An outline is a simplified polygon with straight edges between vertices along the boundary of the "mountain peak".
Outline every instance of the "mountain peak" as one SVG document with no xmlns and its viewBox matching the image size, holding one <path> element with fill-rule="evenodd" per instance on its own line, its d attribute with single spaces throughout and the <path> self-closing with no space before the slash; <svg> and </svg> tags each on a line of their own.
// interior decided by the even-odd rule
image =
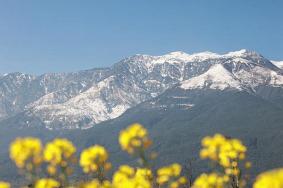
<svg viewBox="0 0 283 188">
<path fill-rule="evenodd" d="M 246 56 L 255 57 L 263 57 L 260 54 L 254 51 L 245 49 L 242 49 L 238 51 L 229 52 L 223 55 L 223 56 L 230 57 L 248 57 Z"/>
<path fill-rule="evenodd" d="M 158 56 L 161 58 L 170 59 L 180 59 L 185 60 L 189 58 L 190 56 L 190 55 L 182 51 L 173 51 L 175 52 L 171 52 L 162 56 Z"/>
<path fill-rule="evenodd" d="M 174 51 L 172 52 L 171 52 L 165 55 L 172 56 L 178 56 L 176 57 L 181 56 L 185 56 L 183 55 L 187 56 L 190 55 L 185 52 L 181 51 Z"/>
<path fill-rule="evenodd" d="M 245 54 L 251 51 L 247 50 L 248 49 L 241 49 L 241 50 L 229 52 L 226 54 L 224 55 L 238 56 Z"/>
<path fill-rule="evenodd" d="M 183 81 L 180 86 L 181 88 L 186 90 L 195 89 L 201 89 L 206 88 L 223 90 L 227 88 L 235 88 L 241 91 L 241 87 L 239 81 L 235 79 L 231 73 L 221 64 L 216 64 L 211 67 L 208 71 L 198 76 L 192 78 L 188 80 Z"/>
</svg>

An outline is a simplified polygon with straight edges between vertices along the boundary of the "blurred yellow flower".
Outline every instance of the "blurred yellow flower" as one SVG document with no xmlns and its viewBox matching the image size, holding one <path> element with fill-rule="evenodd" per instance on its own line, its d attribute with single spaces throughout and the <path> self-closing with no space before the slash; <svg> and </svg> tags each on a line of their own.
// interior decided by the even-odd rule
<svg viewBox="0 0 283 188">
<path fill-rule="evenodd" d="M 95 179 L 89 182 L 84 183 L 78 187 L 81 188 L 111 188 L 111 183 L 108 181 L 104 181 L 101 183 L 100 184 L 99 180 Z"/>
<path fill-rule="evenodd" d="M 174 188 L 187 187 L 188 180 L 181 174 L 182 168 L 180 164 L 175 163 L 171 165 L 159 168 L 156 172 L 152 172 L 150 163 L 148 163 L 144 150 L 150 146 L 151 141 L 148 137 L 147 130 L 143 128 L 140 124 L 135 124 L 120 132 L 119 141 L 123 150 L 127 151 L 130 154 L 138 154 L 139 160 L 146 160 L 140 165 L 147 168 L 135 168 L 125 165 L 120 166 L 112 177 L 112 182 L 108 181 L 104 173 L 111 168 L 111 164 L 108 160 L 108 153 L 104 147 L 99 145 L 95 145 L 82 151 L 80 158 L 80 165 L 85 173 L 90 173 L 87 175 L 95 175 L 95 179 L 89 181 L 78 185 L 71 185 L 75 181 L 70 181 L 70 176 L 73 170 L 69 164 L 77 162 L 75 160 L 76 147 L 67 139 L 58 138 L 47 144 L 43 151 L 40 139 L 30 137 L 22 138 L 18 138 L 10 144 L 10 157 L 21 171 L 25 172 L 28 182 L 36 188 L 57 188 L 62 187 L 77 188 L 144 188 L 163 187 Z M 201 159 L 210 159 L 216 163 L 217 167 L 221 167 L 221 173 L 213 172 L 209 174 L 201 174 L 194 182 L 192 188 L 213 188 L 236 187 L 243 187 L 247 185 L 248 174 L 242 172 L 243 168 L 247 169 L 251 168 L 251 162 L 245 160 L 244 163 L 240 163 L 246 158 L 247 149 L 239 139 L 231 139 L 218 134 L 211 137 L 205 137 L 202 141 L 202 148 L 200 152 Z M 283 168 L 262 173 L 257 178 L 252 188 L 283 188 Z M 44 159 L 47 163 L 48 177 L 54 177 L 54 179 L 48 178 L 39 179 L 40 166 Z M 11 188 L 10 184 L 5 182 L 0 182 L 0 188 Z"/>
<path fill-rule="evenodd" d="M 94 145 L 94 146 L 88 148 L 82 151 L 80 159 L 80 164 L 83 169 L 84 172 L 86 173 L 95 172 L 99 170 L 99 169 L 105 171 L 109 170 L 111 167 L 111 163 L 107 162 L 108 158 L 108 154 L 106 150 L 103 146 L 98 145 Z"/>
<path fill-rule="evenodd" d="M 47 167 L 47 171 L 49 175 L 55 175 L 57 172 L 57 167 L 53 165 L 48 165 Z"/>
<path fill-rule="evenodd" d="M 44 160 L 54 166 L 58 165 L 62 166 L 66 166 L 68 161 L 73 159 L 76 149 L 74 145 L 69 140 L 60 138 L 56 138 L 58 139 L 55 139 L 51 142 L 47 143 L 47 144 L 44 150 Z"/>
<path fill-rule="evenodd" d="M 41 179 L 36 182 L 35 187 L 36 188 L 59 188 L 60 186 L 59 182 L 56 181 L 56 180 L 48 178 L 44 179 Z"/>
<path fill-rule="evenodd" d="M 126 165 L 121 165 L 123 166 L 120 166 L 119 170 L 114 173 L 113 177 L 113 181 L 112 183 L 114 188 L 139 188 L 151 188 L 152 186 L 150 179 L 152 175 L 151 171 L 148 169 L 139 169 L 135 170 L 135 169 L 131 167 Z"/>
<path fill-rule="evenodd" d="M 126 151 L 130 154 L 133 154 L 136 150 L 141 148 L 145 149 L 148 148 L 151 144 L 152 143 L 148 136 L 147 130 L 141 125 L 136 123 L 123 130 L 120 132 L 119 141 L 120 144 L 122 149 Z"/>
<path fill-rule="evenodd" d="M 283 186 L 283 168 L 279 168 L 281 169 L 277 169 L 265 172 L 261 174 L 257 177 L 255 182 L 253 186 L 253 188 L 282 188 Z"/>
<path fill-rule="evenodd" d="M 222 166 L 226 168 L 232 168 L 230 167 L 236 168 L 238 164 L 236 163 L 238 160 L 242 160 L 245 158 L 246 150 L 247 150 L 240 140 L 236 139 L 229 139 L 219 134 L 216 134 L 212 137 L 205 137 L 202 141 L 202 147 L 203 147 L 200 152 L 200 157 L 203 159 L 209 159 L 219 163 Z"/>
<path fill-rule="evenodd" d="M 44 160 L 48 163 L 47 167 L 47 171 L 49 175 L 54 176 L 57 174 L 62 184 L 65 184 L 67 180 L 67 176 L 71 174 L 73 170 L 70 166 L 70 164 L 75 162 L 75 155 L 76 149 L 72 142 L 66 139 L 61 138 L 57 138 L 52 141 L 46 144 L 43 155 L 44 155 Z"/>
<path fill-rule="evenodd" d="M 153 175 L 150 169 L 144 168 L 138 168 L 136 171 L 136 177 L 140 177 L 147 178 L 149 180 L 151 180 L 153 177 Z"/>
<path fill-rule="evenodd" d="M 227 184 L 229 180 L 228 176 L 224 175 L 220 175 L 216 173 L 213 173 L 209 174 L 201 174 L 195 181 L 192 188 L 224 188 L 226 184 Z"/>
<path fill-rule="evenodd" d="M 10 188 L 12 186 L 10 184 L 6 182 L 0 181 L 0 188 Z"/>
<path fill-rule="evenodd" d="M 24 138 L 18 138 L 10 144 L 10 157 L 15 163 L 18 168 L 28 168 L 29 171 L 33 166 L 34 165 L 39 165 L 42 161 L 42 145 L 40 140 L 36 138 L 31 137 L 28 137 Z"/>
<path fill-rule="evenodd" d="M 245 167 L 246 169 L 250 169 L 252 166 L 251 162 L 248 161 L 245 163 Z"/>
<path fill-rule="evenodd" d="M 175 163 L 169 166 L 163 167 L 157 170 L 157 182 L 159 185 L 163 185 L 167 183 L 169 183 L 169 187 L 172 188 L 176 188 L 187 183 L 187 181 L 185 177 L 179 177 L 181 173 L 182 168 L 180 164 Z"/>
</svg>

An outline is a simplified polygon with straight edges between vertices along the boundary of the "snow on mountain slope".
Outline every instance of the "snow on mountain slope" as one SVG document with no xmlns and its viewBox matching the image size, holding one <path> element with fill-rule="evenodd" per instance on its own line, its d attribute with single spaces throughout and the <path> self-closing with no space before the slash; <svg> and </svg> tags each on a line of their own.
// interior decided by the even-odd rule
<svg viewBox="0 0 283 188">
<path fill-rule="evenodd" d="M 282 71 L 267 59 L 255 52 L 244 50 L 234 52 L 230 52 L 222 55 L 210 52 L 205 52 L 190 54 L 178 51 L 160 56 L 140 55 L 135 55 L 124 59 L 108 68 L 102 69 L 93 69 L 74 73 L 54 74 L 46 74 L 38 77 L 29 75 L 23 76 L 19 73 L 14 75 L 10 74 L 0 78 L 0 117 L 8 117 L 20 112 L 24 112 L 27 116 L 31 116 L 41 120 L 48 128 L 60 129 L 61 128 L 87 128 L 99 123 L 119 116 L 125 111 L 140 103 L 151 99 L 158 96 L 168 89 L 180 84 L 185 89 L 189 91 L 193 89 L 213 89 L 224 90 L 230 88 L 255 92 L 259 86 L 266 85 L 273 87 L 283 87 Z"/>
<path fill-rule="evenodd" d="M 101 88 L 97 87 L 92 87 L 86 91 L 62 104 L 44 105 L 39 106 L 34 108 L 33 112 L 37 114 L 41 114 L 42 121 L 45 122 L 47 127 L 52 129 L 53 128 L 87 128 L 93 125 L 103 121 L 115 118 L 122 114 L 125 110 L 129 108 L 129 105 L 125 105 L 123 102 L 115 104 L 110 107 L 109 101 L 102 100 L 100 96 L 100 92 Z M 54 125 L 54 120 L 61 120 L 61 127 L 56 127 L 56 122 Z M 126 99 L 125 92 L 124 94 L 124 98 L 121 94 L 121 100 Z"/>
<path fill-rule="evenodd" d="M 241 70 L 235 73 L 235 77 L 236 77 L 241 81 L 241 85 L 242 84 L 253 89 L 261 85 L 271 85 L 276 87 L 280 87 L 283 86 L 283 75 L 277 72 L 263 67 L 257 66 L 249 70 Z"/>
<path fill-rule="evenodd" d="M 207 60 L 212 59 L 218 59 L 239 58 L 247 58 L 247 57 L 251 58 L 255 58 L 259 59 L 263 57 L 262 56 L 255 52 L 246 50 L 247 49 L 243 49 L 241 50 L 224 54 L 219 54 L 207 51 L 198 53 L 188 54 L 184 52 L 178 51 L 167 54 L 160 56 L 140 55 L 136 55 L 137 57 L 142 56 L 143 58 L 148 60 L 146 64 L 156 64 L 161 63 L 161 64 L 165 62 L 169 63 L 186 62 L 198 62 Z"/>
<path fill-rule="evenodd" d="M 37 76 L 19 73 L 11 73 L 7 74 L 0 78 L 0 120 L 14 115 L 23 111 L 33 106 L 45 104 L 61 103 L 76 95 L 90 87 L 94 83 L 98 82 L 107 75 L 109 74 L 109 68 L 103 69 L 94 69 L 72 73 L 50 73 Z"/>
<path fill-rule="evenodd" d="M 253 51 L 250 51 L 246 49 L 242 49 L 238 51 L 228 52 L 229 53 L 222 55 L 225 57 L 251 57 L 260 58 L 261 56 L 261 55 Z"/>
<path fill-rule="evenodd" d="M 41 105 L 35 106 L 31 109 L 32 113 L 42 120 L 46 125 L 49 129 L 68 128 L 87 128 L 92 126 L 103 121 L 115 118 L 122 114 L 126 110 L 130 107 L 141 102 L 139 98 L 135 96 L 132 92 L 129 92 L 115 83 L 116 81 L 116 76 L 111 76 L 99 82 L 92 87 L 76 96 L 71 98 L 63 103 L 57 104 L 53 104 Z M 59 128 L 57 120 L 61 121 L 60 122 Z"/>
<path fill-rule="evenodd" d="M 34 90 L 29 89 L 29 88 L 31 84 L 29 84 L 35 80 L 35 76 L 30 75 L 21 73 L 9 73 L 11 74 L 2 75 L 4 76 L 0 78 L 0 119 L 2 119 L 10 115 L 18 112 L 28 103 L 34 100 L 34 98 L 40 91 L 35 92 Z"/>
<path fill-rule="evenodd" d="M 203 89 L 205 88 L 223 90 L 229 88 L 234 88 L 240 90 L 241 90 L 241 85 L 239 81 L 235 79 L 233 75 L 220 64 L 215 64 L 217 65 L 214 65 L 206 72 L 205 73 L 182 82 L 181 83 L 180 87 L 183 89 L 187 90 L 196 89 Z"/>
<path fill-rule="evenodd" d="M 283 69 L 283 61 L 271 61 L 273 64 L 282 69 Z"/>
<path fill-rule="evenodd" d="M 156 56 L 154 61 L 150 62 L 153 64 L 163 63 L 165 62 L 172 63 L 180 61 L 178 62 L 200 61 L 203 61 L 208 59 L 212 59 L 219 58 L 222 56 L 220 55 L 215 53 L 209 52 L 205 52 L 190 54 L 188 54 L 184 52 L 176 51 L 178 52 L 172 52 L 168 54 L 161 56 Z"/>
<path fill-rule="evenodd" d="M 257 87 L 261 85 L 271 85 L 275 87 L 283 87 L 283 75 L 275 71 L 259 66 L 250 67 L 248 70 L 242 69 L 233 73 L 228 71 L 222 64 L 216 64 L 211 67 L 208 71 L 200 75 L 184 81 L 181 83 L 180 87 L 187 90 L 194 89 L 202 89 L 206 88 L 223 90 L 228 88 L 232 88 L 240 90 L 243 88 L 249 88 L 253 90 Z M 246 64 L 249 64 L 249 61 L 237 58 L 236 57 L 235 61 Z"/>
<path fill-rule="evenodd" d="M 249 51 L 245 49 L 243 49 L 241 50 L 224 54 L 223 55 L 207 51 L 198 53 L 188 54 L 184 52 L 179 51 L 170 53 L 162 56 L 155 56 L 157 60 L 152 62 L 153 63 L 162 63 L 166 61 L 175 60 L 180 60 L 185 62 L 194 61 L 203 61 L 209 59 L 231 58 L 244 57 L 253 56 L 259 58 L 260 58 L 260 55 L 255 52 Z"/>
</svg>

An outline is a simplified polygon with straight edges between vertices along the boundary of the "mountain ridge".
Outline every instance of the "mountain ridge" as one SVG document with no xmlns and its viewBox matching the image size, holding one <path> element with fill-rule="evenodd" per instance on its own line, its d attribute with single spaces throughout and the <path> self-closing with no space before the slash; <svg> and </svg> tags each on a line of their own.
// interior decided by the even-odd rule
<svg viewBox="0 0 283 188">
<path fill-rule="evenodd" d="M 204 86 L 210 85 L 213 89 L 217 89 L 221 88 L 220 84 L 225 84 L 225 88 L 229 87 L 246 90 L 256 95 L 259 87 L 266 86 L 282 88 L 283 84 L 282 70 L 261 55 L 255 52 L 247 50 L 239 50 L 241 51 L 230 52 L 222 55 L 210 52 L 204 52 L 192 54 L 188 54 L 179 51 L 166 54 L 162 56 L 139 55 L 139 54 L 123 59 L 117 63 L 108 68 L 97 68 L 71 73 L 51 73 L 38 76 L 27 75 L 19 73 L 13 73 L 0 78 L 0 88 L 4 88 L 0 94 L 0 118 L 10 118 L 20 113 L 33 119 L 31 116 L 37 117 L 48 129 L 64 129 L 89 128 L 104 121 L 118 117 L 127 110 L 143 102 L 158 96 L 168 89 L 183 82 L 192 83 L 192 79 L 195 82 L 200 82 L 199 78 L 205 78 L 201 83 L 199 89 L 208 89 Z M 222 75 L 229 75 L 229 80 L 224 83 L 221 80 L 222 78 L 217 71 L 212 72 L 211 69 L 217 66 L 221 68 Z M 25 126 L 30 126 L 28 120 Z"/>
</svg>

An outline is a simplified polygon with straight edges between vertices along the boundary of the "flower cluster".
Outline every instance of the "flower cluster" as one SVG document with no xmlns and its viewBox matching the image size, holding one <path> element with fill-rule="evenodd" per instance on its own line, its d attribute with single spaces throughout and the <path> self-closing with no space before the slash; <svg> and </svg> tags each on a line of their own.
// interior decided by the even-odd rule
<svg viewBox="0 0 283 188">
<path fill-rule="evenodd" d="M 58 165 L 64 167 L 65 165 L 66 167 L 68 162 L 74 159 L 74 155 L 76 151 L 76 149 L 73 144 L 69 140 L 65 139 L 57 138 L 47 144 L 44 151 L 44 159 L 45 161 L 50 163 L 50 165 L 54 166 Z"/>
<path fill-rule="evenodd" d="M 11 143 L 10 150 L 10 157 L 15 163 L 18 168 L 26 168 L 26 169 L 30 170 L 35 166 L 39 165 L 42 161 L 42 145 L 40 140 L 36 138 L 28 137 L 26 138 L 18 138 L 14 141 Z"/>
<path fill-rule="evenodd" d="M 60 187 L 60 183 L 55 180 L 48 178 L 44 179 L 40 179 L 36 182 L 35 187 L 36 188 L 58 188 Z"/>
<path fill-rule="evenodd" d="M 152 143 L 148 136 L 147 130 L 144 128 L 139 124 L 133 124 L 133 125 L 124 130 L 120 132 L 119 142 L 121 146 L 122 149 L 126 151 L 130 154 L 132 154 L 138 151 L 142 148 L 148 148 L 151 144 Z"/>
<path fill-rule="evenodd" d="M 175 163 L 169 166 L 163 167 L 159 169 L 158 168 L 157 175 L 157 183 L 162 186 L 162 185 L 167 184 L 169 184 L 169 187 L 172 188 L 178 187 L 187 183 L 187 179 L 184 177 L 180 177 L 181 172 L 182 168 L 180 164 Z"/>
<path fill-rule="evenodd" d="M 206 158 L 207 158 L 219 163 L 222 167 L 228 168 L 236 165 L 235 161 L 242 160 L 245 158 L 246 148 L 241 142 L 240 140 L 236 139 L 228 139 L 223 136 L 219 134 L 217 134 L 212 137 L 205 137 L 202 141 L 202 145 L 203 147 L 200 153 L 201 158 L 205 159 Z"/>
<path fill-rule="evenodd" d="M 103 181 L 102 184 L 99 180 L 95 179 L 89 182 L 84 183 L 79 186 L 79 188 L 112 188 L 112 186 L 110 182 L 108 181 Z"/>
<path fill-rule="evenodd" d="M 76 149 L 74 145 L 69 140 L 60 138 L 57 138 L 47 144 L 45 147 L 43 157 L 44 155 L 44 161 L 48 163 L 47 170 L 48 174 L 55 177 L 56 175 L 56 179 L 58 179 L 62 185 L 68 185 L 68 177 L 72 172 L 73 171 L 71 167 L 70 168 L 70 164 L 75 163 L 75 155 Z"/>
<path fill-rule="evenodd" d="M 81 154 L 80 160 L 80 164 L 83 169 L 84 172 L 87 173 L 99 173 L 100 176 L 104 174 L 101 173 L 107 171 L 111 168 L 111 163 L 107 161 L 108 159 L 108 154 L 106 150 L 103 146 L 98 145 L 94 145 L 94 146 L 88 148 L 84 150 Z"/>
<path fill-rule="evenodd" d="M 255 182 L 253 187 L 256 188 L 282 188 L 283 186 L 283 168 L 279 169 L 277 169 L 265 172 L 261 174 L 257 177 L 256 182 Z"/>
<path fill-rule="evenodd" d="M 121 148 L 133 157 L 135 157 L 139 163 L 139 167 L 133 167 L 126 165 L 121 165 L 116 172 L 113 172 L 112 178 L 107 176 L 111 166 L 107 150 L 103 146 L 95 145 L 85 149 L 81 153 L 79 163 L 83 171 L 87 174 L 87 178 L 83 181 L 75 182 L 69 180 L 74 165 L 77 164 L 76 155 L 76 147 L 67 139 L 58 138 L 46 144 L 43 149 L 40 139 L 30 137 L 24 138 L 18 138 L 10 145 L 10 157 L 23 174 L 25 174 L 30 187 L 35 188 L 155 188 L 153 187 L 182 188 L 188 187 L 197 188 L 244 188 L 246 185 L 246 180 L 243 171 L 245 165 L 245 170 L 251 167 L 251 162 L 245 161 L 247 149 L 240 140 L 225 137 L 219 134 L 209 137 L 205 137 L 202 141 L 202 148 L 200 152 L 201 159 L 208 159 L 212 161 L 213 167 L 212 172 L 202 174 L 193 181 L 192 178 L 186 178 L 182 172 L 182 168 L 180 164 L 176 163 L 158 169 L 154 168 L 151 162 L 152 154 L 148 155 L 147 149 L 152 143 L 149 137 L 146 129 L 139 124 L 134 124 L 120 132 L 119 141 Z M 260 174 L 254 183 L 253 188 L 283 188 L 283 169 L 278 169 Z M 5 182 L 0 182 L 0 188 L 11 188 L 10 184 Z M 47 166 L 47 177 L 43 177 L 42 167 Z"/>
<path fill-rule="evenodd" d="M 243 187 L 245 183 L 245 179 L 241 177 L 242 173 L 241 171 L 240 164 L 246 157 L 246 152 L 247 150 L 240 140 L 228 138 L 223 136 L 224 135 L 216 134 L 212 137 L 205 137 L 202 141 L 202 148 L 200 152 L 200 157 L 203 159 L 209 159 L 218 165 L 223 169 L 224 173 L 223 177 L 230 177 L 230 181 L 229 182 L 233 188 L 241 186 Z M 250 162 L 246 162 L 246 168 L 249 168 L 251 166 Z"/>
<path fill-rule="evenodd" d="M 126 187 L 133 188 L 137 187 L 146 188 L 150 188 L 152 187 L 151 180 L 150 180 L 152 175 L 151 171 L 148 169 L 139 169 L 135 170 L 135 169 L 129 166 L 125 165 L 121 166 L 120 166 L 119 170 L 113 175 L 113 187 Z"/>
<path fill-rule="evenodd" d="M 193 188 L 222 188 L 226 187 L 226 185 L 229 180 L 228 176 L 224 175 L 222 175 L 215 173 L 207 174 L 203 173 L 205 174 L 201 174 L 195 181 L 193 185 Z"/>
</svg>

